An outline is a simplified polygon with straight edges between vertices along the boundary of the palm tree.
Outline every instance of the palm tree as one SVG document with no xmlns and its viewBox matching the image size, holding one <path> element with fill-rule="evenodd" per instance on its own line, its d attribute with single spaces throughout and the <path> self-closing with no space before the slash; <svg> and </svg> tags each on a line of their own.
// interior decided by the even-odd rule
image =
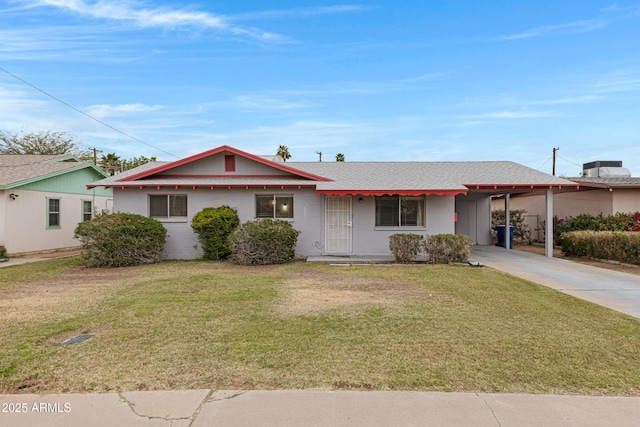
<svg viewBox="0 0 640 427">
<path fill-rule="evenodd" d="M 344 162 L 345 160 L 345 155 L 343 153 L 339 153 L 335 155 L 336 161 L 337 162 Z"/>
<path fill-rule="evenodd" d="M 100 167 L 111 175 L 113 176 L 117 170 L 121 169 L 121 164 L 120 157 L 114 153 L 110 153 L 106 155 L 102 155 L 99 164 Z"/>
<path fill-rule="evenodd" d="M 285 161 L 291 158 L 291 153 L 290 155 L 288 147 L 284 145 L 280 145 L 276 154 L 278 156 L 279 156 Z"/>
</svg>

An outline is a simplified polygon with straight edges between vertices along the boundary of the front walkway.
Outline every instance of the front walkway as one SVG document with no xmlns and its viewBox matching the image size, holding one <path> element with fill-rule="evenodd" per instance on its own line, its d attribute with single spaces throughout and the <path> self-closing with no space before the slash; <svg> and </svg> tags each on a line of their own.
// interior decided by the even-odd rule
<svg viewBox="0 0 640 427">
<path fill-rule="evenodd" d="M 581 264 L 562 259 L 545 257 L 541 255 L 493 246 L 474 246 L 469 258 L 470 262 L 479 262 L 484 265 L 560 291 L 579 298 L 640 318 L 640 276 Z"/>
</svg>

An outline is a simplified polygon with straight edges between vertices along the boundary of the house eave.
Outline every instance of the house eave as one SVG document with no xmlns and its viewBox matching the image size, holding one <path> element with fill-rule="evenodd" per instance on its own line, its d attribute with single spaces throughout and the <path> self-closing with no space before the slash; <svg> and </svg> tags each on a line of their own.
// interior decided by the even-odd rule
<svg viewBox="0 0 640 427">
<path fill-rule="evenodd" d="M 451 189 L 445 190 L 431 189 L 411 190 L 403 189 L 381 190 L 369 190 L 360 189 L 356 190 L 317 190 L 316 193 L 327 196 L 385 196 L 389 195 L 410 196 L 420 196 L 431 195 L 442 196 L 446 195 L 450 196 L 463 195 L 467 195 L 467 190 L 457 189 L 453 190 Z"/>
</svg>

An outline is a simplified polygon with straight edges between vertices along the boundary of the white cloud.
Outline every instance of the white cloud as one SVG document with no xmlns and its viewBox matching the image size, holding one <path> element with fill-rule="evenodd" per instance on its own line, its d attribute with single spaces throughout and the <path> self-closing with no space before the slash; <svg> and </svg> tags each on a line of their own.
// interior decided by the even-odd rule
<svg viewBox="0 0 640 427">
<path fill-rule="evenodd" d="M 140 8 L 126 1 L 115 2 L 111 1 L 99 0 L 92 3 L 81 0 L 40 0 L 26 3 L 34 7 L 53 7 L 80 15 L 100 19 L 122 22 L 127 22 L 142 28 L 158 28 L 167 29 L 190 28 L 201 28 L 214 30 L 223 33 L 270 42 L 283 42 L 287 41 L 286 37 L 278 34 L 266 32 L 256 28 L 249 28 L 231 24 L 225 17 L 202 11 L 181 9 L 173 9 L 168 7 Z"/>
<path fill-rule="evenodd" d="M 538 118 L 561 117 L 565 115 L 557 112 L 541 111 L 500 111 L 498 112 L 491 112 L 475 115 L 467 116 L 468 118 L 475 119 L 527 119 Z"/>
<path fill-rule="evenodd" d="M 334 6 L 315 7 L 305 8 L 298 8 L 274 10 L 270 10 L 259 12 L 241 14 L 230 17 L 230 19 L 237 20 L 247 20 L 268 19 L 284 17 L 316 16 L 321 15 L 345 13 L 358 12 L 370 9 L 370 7 L 362 5 L 336 5 Z"/>
<path fill-rule="evenodd" d="M 133 104 L 123 104 L 119 105 L 101 104 L 94 105 L 89 107 L 86 112 L 89 115 L 99 118 L 103 118 L 111 116 L 127 116 L 139 113 L 156 112 L 164 107 L 160 105 L 146 105 L 138 103 Z"/>
<path fill-rule="evenodd" d="M 589 32 L 606 26 L 607 22 L 603 20 L 582 20 L 569 23 L 549 26 L 544 26 L 538 27 L 519 33 L 498 37 L 498 40 L 515 40 L 522 39 L 555 35 L 572 34 Z"/>
</svg>

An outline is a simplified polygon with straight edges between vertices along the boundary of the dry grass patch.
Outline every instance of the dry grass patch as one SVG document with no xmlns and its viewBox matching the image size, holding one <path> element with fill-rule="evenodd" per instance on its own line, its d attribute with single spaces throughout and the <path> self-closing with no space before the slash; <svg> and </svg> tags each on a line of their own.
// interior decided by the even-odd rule
<svg viewBox="0 0 640 427">
<path fill-rule="evenodd" d="M 217 388 L 236 389 L 302 388 L 384 390 L 435 390 L 640 395 L 640 321 L 491 269 L 456 266 L 366 267 L 334 267 L 301 263 L 267 267 L 241 267 L 222 262 L 166 262 L 158 265 L 117 269 L 85 269 L 75 260 L 57 260 L 0 269 L 0 299 L 14 310 L 3 318 L 0 334 L 0 393 L 102 392 L 120 390 Z M 69 346 L 58 345 L 67 339 L 87 332 L 96 336 L 87 342 Z M 14 314 L 24 309 L 26 320 Z"/>
<path fill-rule="evenodd" d="M 339 269 L 345 267 L 337 267 L 332 270 L 307 268 L 292 272 L 281 284 L 288 291 L 278 308 L 281 313 L 291 315 L 320 314 L 335 310 L 342 312 L 355 312 L 371 306 L 390 307 L 399 306 L 408 301 L 422 300 L 434 297 L 433 292 L 411 283 L 397 282 L 392 282 L 375 278 L 366 278 L 349 275 Z"/>
</svg>

